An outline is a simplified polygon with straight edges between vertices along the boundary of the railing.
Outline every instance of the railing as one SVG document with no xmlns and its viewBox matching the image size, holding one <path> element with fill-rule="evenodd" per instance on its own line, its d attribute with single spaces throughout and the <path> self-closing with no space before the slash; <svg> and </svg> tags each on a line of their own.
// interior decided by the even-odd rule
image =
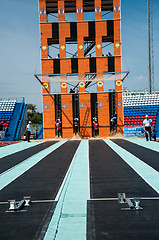
<svg viewBox="0 0 159 240">
<path fill-rule="evenodd" d="M 0 101 L 7 101 L 16 100 L 17 103 L 24 103 L 25 101 L 24 97 L 9 97 L 7 98 L 0 98 Z"/>
<path fill-rule="evenodd" d="M 21 115 L 19 120 L 18 123 L 15 136 L 15 140 L 18 140 L 19 135 L 20 131 L 20 130 L 24 116 L 26 108 L 26 105 L 23 104 L 21 110 Z"/>
</svg>

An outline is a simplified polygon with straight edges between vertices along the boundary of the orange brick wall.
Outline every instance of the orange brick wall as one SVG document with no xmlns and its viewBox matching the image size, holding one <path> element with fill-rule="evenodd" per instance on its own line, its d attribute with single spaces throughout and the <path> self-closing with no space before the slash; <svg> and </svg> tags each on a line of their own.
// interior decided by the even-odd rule
<svg viewBox="0 0 159 240">
<path fill-rule="evenodd" d="M 82 137 L 90 137 L 92 136 L 92 132 L 91 117 L 91 101 L 90 94 L 79 94 L 79 107 L 80 123 L 80 133 Z"/>
<path fill-rule="evenodd" d="M 81 58 L 80 60 L 79 58 L 78 65 L 78 72 L 81 73 L 89 72 L 89 59 L 87 58 Z M 79 80 L 81 80 L 79 83 L 79 91 L 80 93 L 85 92 L 85 85 L 81 87 L 81 86 L 80 82 L 84 82 L 82 80 L 86 77 L 83 75 L 79 75 Z"/>
<path fill-rule="evenodd" d="M 59 23 L 59 46 L 60 54 L 60 58 L 66 58 L 66 38 L 69 37 L 70 37 L 70 23 Z M 69 65 L 67 66 L 66 62 L 61 60 L 60 63 L 60 72 L 61 74 L 68 73 L 67 70 L 68 72 Z M 63 88 L 61 84 L 61 93 L 67 93 L 67 86 L 66 84 L 66 88 Z M 61 3 L 58 2 L 58 6 L 62 6 L 59 8 L 63 8 L 64 10 L 64 7 L 61 7 L 64 5 L 64 1 L 61 1 Z M 64 75 L 60 77 L 62 78 L 60 79 L 64 79 L 63 83 L 66 83 L 67 81 L 66 75 L 65 77 Z M 64 15 L 63 13 L 61 17 L 61 13 L 60 15 L 59 13 L 60 21 L 64 21 L 62 20 Z"/>
<path fill-rule="evenodd" d="M 102 56 L 102 40 L 102 36 L 106 36 L 107 34 L 106 21 L 98 21 L 100 22 L 95 22 L 96 36 L 96 56 Z M 97 47 L 100 45 L 101 47 Z"/>
<path fill-rule="evenodd" d="M 46 13 L 46 0 L 39 0 L 39 10 L 40 22 L 46 22 L 46 14 L 44 14 L 42 16 L 41 12 L 42 10 Z"/>
<path fill-rule="evenodd" d="M 62 82 L 61 85 L 61 106 L 67 106 L 67 108 L 62 108 L 62 133 L 64 138 L 69 138 L 73 136 L 73 118 L 72 99 L 72 95 L 67 92 L 67 78 L 65 74 L 71 73 L 71 59 L 66 57 L 66 38 L 70 38 L 70 23 L 65 21 L 65 13 L 60 15 L 59 10 L 62 9 L 65 11 L 64 6 L 64 0 L 58 0 L 58 9 L 59 31 L 59 43 L 60 65 L 60 70 Z M 53 0 L 39 0 L 40 29 L 41 35 L 41 54 L 42 74 L 53 74 L 53 60 L 48 58 L 48 46 L 47 39 L 52 37 L 52 23 L 47 23 L 46 10 L 46 1 L 55 1 Z M 103 85 L 101 84 L 103 75 L 98 73 L 97 78 L 97 102 L 99 103 L 98 108 L 99 132 L 99 136 L 108 136 L 110 131 L 109 100 L 109 94 L 103 92 Z M 91 95 L 85 92 L 85 86 L 80 85 L 80 80 L 79 83 L 79 102 L 80 128 L 81 135 L 84 137 L 92 137 L 91 105 Z M 95 21 L 96 63 L 97 72 L 108 72 L 108 58 L 102 56 L 102 36 L 107 36 L 107 21 L 101 21 L 101 11 L 95 11 Z M 79 14 L 76 12 L 77 20 L 77 37 L 78 59 L 78 73 L 90 73 L 89 58 L 84 56 L 84 37 L 88 37 L 89 33 L 89 26 L 88 22 L 83 22 L 83 12 Z M 48 84 L 48 89 L 42 89 L 43 97 L 43 104 L 44 106 L 48 105 L 48 109 L 44 109 L 44 138 L 46 139 L 55 137 L 55 113 L 54 102 L 48 94 L 49 88 L 49 82 L 44 82 Z M 116 73 L 121 71 L 121 52 L 120 19 L 120 0 L 113 0 L 114 33 L 114 41 L 115 69 Z M 119 131 L 123 132 L 123 117 L 122 96 L 122 83 L 119 83 L 120 79 L 115 80 L 115 90 L 118 94 L 116 95 L 117 123 L 121 126 L 117 127 Z M 83 0 L 76 0 L 76 9 L 80 8 L 83 9 Z M 94 0 L 95 4 L 95 8 L 101 8 L 101 0 Z M 84 79 L 84 75 L 80 75 L 78 80 Z M 45 14 L 41 14 L 41 10 L 45 12 Z M 64 83 L 66 83 L 66 87 L 62 87 Z M 118 5 L 118 10 L 115 9 Z M 101 102 L 104 105 L 101 107 Z"/>
<path fill-rule="evenodd" d="M 59 2 L 58 0 L 58 18 L 59 22 L 64 21 L 65 21 L 65 14 L 59 14 L 59 10 L 62 9 L 64 9 L 64 0 L 60 0 Z"/>
<path fill-rule="evenodd" d="M 105 137 L 109 136 L 110 130 L 110 122 L 109 105 L 109 93 L 99 93 L 97 94 L 98 110 L 98 114 L 99 130 L 99 136 L 101 137 Z"/>
<path fill-rule="evenodd" d="M 79 22 L 81 23 L 77 23 L 77 37 L 78 53 L 78 57 L 83 59 L 79 59 L 78 62 L 78 72 L 81 73 L 89 72 L 89 60 L 86 58 L 84 58 L 84 37 L 87 37 L 88 35 L 88 23 L 86 22 Z M 79 83 L 79 92 L 85 92 L 85 86 L 81 87 L 80 81 Z M 83 77 L 85 76 L 81 75 L 79 77 L 79 81 L 81 78 L 81 80 L 85 78 Z M 83 14 L 82 12 L 82 17 L 78 16 L 79 19 L 83 19 Z M 81 14 L 76 14 L 79 15 Z"/>
<path fill-rule="evenodd" d="M 53 60 L 51 59 L 43 59 L 41 60 L 42 66 L 42 73 L 45 74 L 53 74 Z"/>
<path fill-rule="evenodd" d="M 105 21 L 101 21 L 99 22 L 95 22 L 96 36 L 96 56 L 98 57 L 102 57 L 102 36 L 106 36 L 107 34 L 106 23 Z M 102 58 L 97 58 L 96 66 L 97 68 L 97 72 L 101 72 L 106 71 L 108 70 L 103 66 L 104 64 L 104 59 Z M 97 92 L 102 92 L 103 90 L 103 85 L 100 85 L 98 84 L 98 80 L 97 82 Z M 97 7 L 101 7 L 101 0 L 96 0 L 95 3 L 95 4 Z M 101 12 L 99 13 L 95 13 L 96 19 L 99 20 L 101 19 Z M 103 75 L 99 74 L 98 73 L 97 78 L 101 79 Z M 100 80 L 101 83 L 103 84 L 103 81 Z"/>
<path fill-rule="evenodd" d="M 101 0 L 95 0 L 95 9 L 98 8 L 102 9 L 101 8 Z M 101 11 L 97 13 L 95 10 L 95 20 L 101 20 Z"/>
<path fill-rule="evenodd" d="M 76 13 L 78 8 L 84 9 L 83 8 L 83 0 L 76 0 Z M 83 21 L 83 12 L 79 14 L 77 12 L 77 21 Z"/>
<path fill-rule="evenodd" d="M 78 51 L 78 57 L 84 57 L 84 37 L 87 37 L 88 35 L 88 23 L 86 22 L 82 22 L 78 23 L 77 21 L 77 35 Z M 80 48 L 81 45 L 83 48 Z"/>
<path fill-rule="evenodd" d="M 105 72 L 103 71 L 107 72 L 108 70 L 108 58 L 106 57 L 99 58 L 101 57 L 97 58 L 96 57 L 97 72 Z M 97 81 L 97 92 L 101 92 L 103 91 L 103 87 L 104 83 L 102 80 L 103 76 L 103 74 L 98 74 L 97 77 L 98 80 L 99 78 L 99 81 Z M 103 85 L 102 86 L 98 84 L 98 82 L 102 82 Z"/>
<path fill-rule="evenodd" d="M 120 17 L 120 0 L 113 0 L 113 18 L 116 19 L 120 19 L 121 15 Z M 115 11 L 115 9 L 114 9 L 117 5 L 119 7 L 119 11 Z"/>
<path fill-rule="evenodd" d="M 51 38 L 52 36 L 52 24 L 50 23 L 46 23 L 48 24 L 40 24 L 41 38 L 41 58 L 48 58 L 48 49 L 47 38 Z"/>
<path fill-rule="evenodd" d="M 71 59 L 60 59 L 60 70 L 61 74 L 67 73 L 71 73 Z M 61 93 L 67 93 L 67 76 L 65 75 L 61 75 L 61 79 L 63 80 L 61 83 Z M 66 87 L 62 87 L 64 86 L 66 85 Z"/>
<path fill-rule="evenodd" d="M 71 94 L 67 94 L 65 95 L 61 95 L 62 114 L 62 134 L 63 138 L 71 138 L 73 135 L 73 115 L 72 100 L 72 96 Z"/>
<path fill-rule="evenodd" d="M 116 106 L 117 116 L 117 123 L 119 126 L 117 127 L 117 131 L 121 132 L 123 135 L 123 109 L 122 102 L 123 104 L 122 96 L 122 92 L 118 92 L 117 94 L 116 92 L 116 100 L 117 108 Z"/>
<path fill-rule="evenodd" d="M 70 23 L 64 22 L 66 23 L 61 22 L 63 23 L 59 23 L 59 46 L 60 54 L 60 58 L 65 58 L 66 56 L 66 38 L 69 37 L 70 37 Z M 62 48 L 63 45 L 65 48 Z"/>
<path fill-rule="evenodd" d="M 48 95 L 43 95 L 43 116 L 44 132 L 44 139 L 50 139 L 55 137 L 55 114 L 54 99 L 54 95 L 53 97 L 52 95 L 53 99 Z M 49 109 L 46 109 L 47 108 Z"/>
</svg>

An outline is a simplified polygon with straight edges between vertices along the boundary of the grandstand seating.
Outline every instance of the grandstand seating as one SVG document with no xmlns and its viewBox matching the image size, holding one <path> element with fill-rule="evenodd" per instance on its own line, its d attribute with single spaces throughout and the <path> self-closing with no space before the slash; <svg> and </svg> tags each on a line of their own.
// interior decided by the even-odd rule
<svg viewBox="0 0 159 240">
<path fill-rule="evenodd" d="M 10 122 L 10 121 L 12 118 L 14 110 L 16 104 L 16 100 L 5 100 L 3 101 L 4 100 L 0 101 L 0 123 L 2 127 L 3 125 L 3 130 L 4 128 L 5 132 L 7 132 Z"/>
<path fill-rule="evenodd" d="M 1 136 L 3 132 L 3 139 L 2 136 L 0 140 L 11 141 L 18 139 L 21 127 L 22 127 L 23 123 L 24 114 L 26 109 L 26 105 L 24 102 L 24 98 L 21 98 L 17 99 L 16 97 L 16 100 L 0 100 L 0 126 Z M 24 121 L 25 123 L 25 120 Z"/>
<path fill-rule="evenodd" d="M 124 117 L 124 124 L 125 130 L 127 129 L 132 130 L 129 128 L 139 127 L 143 126 L 143 122 L 145 118 L 145 114 L 146 116 L 147 114 L 152 121 L 152 125 L 155 129 L 156 125 L 156 121 L 159 111 L 159 94 L 146 94 L 144 95 L 133 95 L 123 96 Z"/>
<path fill-rule="evenodd" d="M 139 106 L 143 105 L 141 106 L 148 105 L 159 105 L 159 95 L 157 94 L 148 94 L 144 95 L 132 95 L 124 96 L 123 99 L 123 103 L 124 107 L 133 106 Z"/>
</svg>

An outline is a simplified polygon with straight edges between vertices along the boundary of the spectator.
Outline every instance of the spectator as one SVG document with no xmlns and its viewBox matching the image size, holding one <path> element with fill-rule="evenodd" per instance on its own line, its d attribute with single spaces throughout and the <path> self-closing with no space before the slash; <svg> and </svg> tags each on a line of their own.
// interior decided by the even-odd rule
<svg viewBox="0 0 159 240">
<path fill-rule="evenodd" d="M 36 128 L 35 135 L 35 140 L 38 139 L 38 130 Z"/>
<path fill-rule="evenodd" d="M 3 125 L 4 124 L 0 123 L 0 131 L 3 131 Z"/>
<path fill-rule="evenodd" d="M 27 141 L 30 142 L 30 138 L 31 128 L 31 121 L 29 121 L 28 125 L 27 123 L 26 129 Z"/>
<path fill-rule="evenodd" d="M 152 137 L 154 140 L 155 142 L 156 140 L 156 132 L 154 128 L 152 128 Z"/>
<path fill-rule="evenodd" d="M 152 120 L 150 119 L 149 118 L 147 114 L 145 117 L 145 120 L 143 121 L 143 125 L 146 137 L 147 142 L 148 140 L 148 134 L 151 142 L 151 132 Z"/>
</svg>

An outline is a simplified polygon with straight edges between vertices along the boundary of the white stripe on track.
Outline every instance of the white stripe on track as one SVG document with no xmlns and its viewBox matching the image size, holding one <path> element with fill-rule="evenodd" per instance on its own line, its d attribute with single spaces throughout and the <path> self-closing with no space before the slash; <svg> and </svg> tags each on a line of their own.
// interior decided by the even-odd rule
<svg viewBox="0 0 159 240">
<path fill-rule="evenodd" d="M 157 171 L 147 164 L 143 162 L 143 161 L 136 157 L 132 154 L 116 144 L 110 140 L 104 140 L 106 144 L 124 160 L 139 176 L 147 183 L 159 194 L 159 172 Z"/>
<path fill-rule="evenodd" d="M 78 146 L 76 151 L 74 155 L 68 170 L 67 171 L 67 172 L 62 183 L 58 192 L 56 196 L 55 201 L 58 201 L 62 191 L 67 179 L 70 172 L 74 163 L 75 159 L 76 156 L 80 146 L 80 144 L 79 142 L 79 146 Z"/>
<path fill-rule="evenodd" d="M 0 148 L 0 158 L 2 158 L 7 156 L 18 152 L 29 148 L 32 147 L 33 147 L 42 143 L 43 143 L 42 141 L 36 142 L 38 141 L 34 142 L 33 141 L 29 142 L 22 142 L 13 144 L 6 146 Z"/>
<path fill-rule="evenodd" d="M 133 143 L 146 148 L 154 151 L 159 152 L 159 143 L 154 141 L 146 141 L 145 138 L 130 138 L 132 139 L 128 138 L 123 139 L 129 142 Z"/>
<path fill-rule="evenodd" d="M 40 152 L 32 156 L 25 160 L 21 163 L 13 167 L 14 168 L 9 169 L 0 175 L 0 190 L 1 190 L 16 179 L 35 165 L 48 155 L 54 151 L 66 142 L 67 141 L 60 141 Z"/>
</svg>

